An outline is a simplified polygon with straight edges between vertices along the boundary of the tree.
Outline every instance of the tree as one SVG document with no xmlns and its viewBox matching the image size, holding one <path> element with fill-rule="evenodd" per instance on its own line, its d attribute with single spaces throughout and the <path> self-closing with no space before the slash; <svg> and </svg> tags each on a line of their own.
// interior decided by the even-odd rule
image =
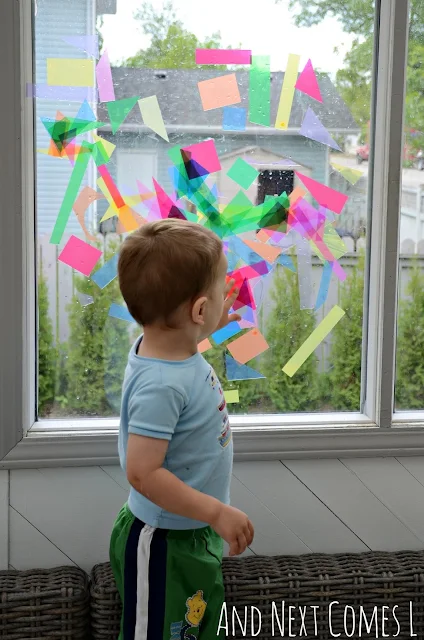
<svg viewBox="0 0 424 640">
<path fill-rule="evenodd" d="M 47 282 L 43 270 L 42 262 L 41 262 L 38 280 L 38 414 L 43 417 L 50 412 L 55 396 L 55 391 L 57 368 L 57 350 L 54 345 L 53 328 L 49 313 L 48 291 Z"/>
<path fill-rule="evenodd" d="M 415 264 L 412 270 L 411 275 L 406 291 L 408 298 L 400 301 L 398 321 L 398 334 L 396 360 L 396 405 L 398 409 L 422 409 L 424 405 L 424 364 L 423 360 L 424 346 L 424 276 L 419 266 Z"/>
<path fill-rule="evenodd" d="M 307 359 L 294 376 L 290 378 L 281 370 L 284 366 L 314 329 L 315 319 L 313 310 L 301 310 L 297 275 L 277 264 L 271 295 L 274 305 L 266 324 L 266 338 L 270 348 L 265 354 L 265 359 L 261 369 L 266 376 L 266 389 L 273 404 L 278 412 L 312 411 L 318 408 L 319 389 L 318 382 L 317 361 L 314 355 Z"/>
<path fill-rule="evenodd" d="M 332 344 L 330 358 L 330 369 L 328 374 L 329 388 L 329 400 L 334 410 L 355 411 L 360 410 L 361 368 L 362 342 L 363 299 L 364 285 L 364 255 L 360 252 L 356 263 L 344 284 L 341 296 L 340 305 L 345 311 L 345 315 L 332 331 Z"/>
<path fill-rule="evenodd" d="M 107 316 L 112 302 L 123 304 L 117 278 L 102 290 L 91 280 L 81 276 L 75 276 L 75 287 L 77 291 L 93 298 L 93 303 L 83 307 L 75 294 L 68 308 L 69 312 L 70 332 L 67 362 L 67 409 L 79 415 L 97 415 L 101 416 L 119 413 L 121 388 L 130 345 L 130 338 L 127 322 Z M 106 262 L 115 253 L 117 246 L 110 245 L 104 256 Z"/>
<path fill-rule="evenodd" d="M 142 67 L 168 69 L 193 69 L 198 67 L 195 62 L 195 48 L 220 48 L 221 44 L 220 32 L 213 34 L 202 42 L 192 33 L 186 30 L 180 20 L 178 20 L 173 7 L 172 1 L 168 0 L 164 5 L 162 10 L 159 14 L 150 3 L 143 3 L 142 8 L 136 12 L 135 18 L 141 21 L 143 33 L 150 36 L 150 44 L 148 48 L 139 52 L 125 61 L 123 66 L 132 67 Z M 210 66 L 204 65 L 198 68 L 225 69 L 225 66 Z"/>
<path fill-rule="evenodd" d="M 358 35 L 345 59 L 345 68 L 337 72 L 336 85 L 342 97 L 351 109 L 354 117 L 359 124 L 364 126 L 370 117 L 371 81 L 374 29 L 374 0 L 290 0 L 290 9 L 296 10 L 295 25 L 307 27 L 318 24 L 328 16 L 337 17 L 346 32 Z M 412 0 L 411 4 L 409 38 L 409 50 L 407 68 L 406 127 L 424 130 L 424 111 L 421 106 L 424 93 L 423 45 L 424 23 L 424 2 L 420 0 Z"/>
</svg>

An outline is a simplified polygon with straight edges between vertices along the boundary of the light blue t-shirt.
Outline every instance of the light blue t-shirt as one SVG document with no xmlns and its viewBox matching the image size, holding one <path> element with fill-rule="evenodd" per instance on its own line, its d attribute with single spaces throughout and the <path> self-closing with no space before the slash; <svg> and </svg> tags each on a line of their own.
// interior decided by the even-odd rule
<svg viewBox="0 0 424 640">
<path fill-rule="evenodd" d="M 129 433 L 170 440 L 163 466 L 189 486 L 228 504 L 233 457 L 233 444 L 225 398 L 219 381 L 213 369 L 199 352 L 184 361 L 170 361 L 137 356 L 137 350 L 142 338 L 139 338 L 131 349 L 123 385 L 119 440 L 119 451 L 121 467 L 126 471 L 126 453 Z M 169 529 L 189 529 L 206 526 L 205 522 L 185 518 L 162 509 L 131 487 L 128 502 L 129 509 L 139 519 L 153 527 Z"/>
</svg>

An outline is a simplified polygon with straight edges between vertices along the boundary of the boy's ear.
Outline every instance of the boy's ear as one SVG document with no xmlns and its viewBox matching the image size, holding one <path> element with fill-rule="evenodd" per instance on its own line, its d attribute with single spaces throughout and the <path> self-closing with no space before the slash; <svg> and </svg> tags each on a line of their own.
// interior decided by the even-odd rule
<svg viewBox="0 0 424 640">
<path fill-rule="evenodd" d="M 204 325 L 205 319 L 205 311 L 208 299 L 205 295 L 196 299 L 192 307 L 192 320 L 195 324 Z"/>
</svg>

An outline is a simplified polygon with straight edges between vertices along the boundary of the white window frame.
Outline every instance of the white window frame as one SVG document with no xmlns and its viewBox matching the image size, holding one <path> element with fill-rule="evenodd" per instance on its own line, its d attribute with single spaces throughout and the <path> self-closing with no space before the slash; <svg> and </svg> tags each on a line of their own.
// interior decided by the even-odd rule
<svg viewBox="0 0 424 640">
<path fill-rule="evenodd" d="M 402 145 L 409 6 L 408 0 L 376 0 L 374 75 L 372 118 L 374 165 L 377 169 L 370 174 L 370 185 L 367 271 L 369 275 L 366 285 L 364 313 L 363 369 L 361 413 L 336 413 L 232 416 L 231 421 L 235 443 L 235 458 L 241 460 L 262 459 L 400 455 L 424 455 L 424 412 L 394 413 L 394 394 L 399 224 Z M 3 0 L 0 4 L 0 68 L 4 93 L 9 98 L 0 103 L 0 112 L 8 126 L 4 128 L 0 180 L 3 224 L 0 236 L 0 299 L 2 303 L 0 310 L 0 469 L 101 464 L 118 464 L 117 445 L 118 419 L 108 419 L 35 421 L 35 384 L 36 340 L 34 236 L 35 220 L 34 202 L 33 111 L 31 101 L 25 98 L 25 84 L 32 81 L 32 19 L 30 2 L 26 0 Z"/>
</svg>

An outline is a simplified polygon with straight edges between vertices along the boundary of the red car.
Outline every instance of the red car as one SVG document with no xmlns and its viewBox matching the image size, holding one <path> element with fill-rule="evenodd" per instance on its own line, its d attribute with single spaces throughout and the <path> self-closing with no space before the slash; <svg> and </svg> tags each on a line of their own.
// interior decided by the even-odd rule
<svg viewBox="0 0 424 640">
<path fill-rule="evenodd" d="M 369 144 L 365 144 L 357 149 L 356 154 L 357 163 L 360 164 L 364 161 L 368 161 L 369 159 Z"/>
</svg>

